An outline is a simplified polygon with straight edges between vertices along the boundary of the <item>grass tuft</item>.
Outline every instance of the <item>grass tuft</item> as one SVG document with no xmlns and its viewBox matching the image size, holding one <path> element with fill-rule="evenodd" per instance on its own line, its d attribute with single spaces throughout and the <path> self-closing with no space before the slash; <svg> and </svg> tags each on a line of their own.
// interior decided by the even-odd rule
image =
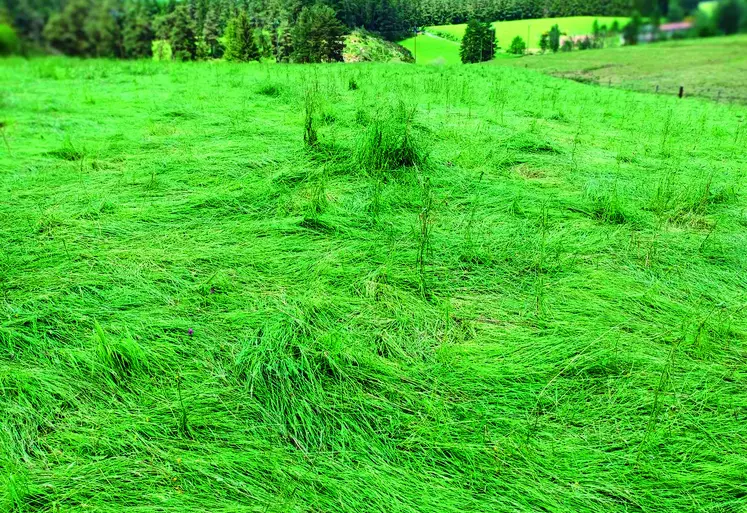
<svg viewBox="0 0 747 513">
<path fill-rule="evenodd" d="M 256 90 L 257 94 L 274 98 L 280 97 L 282 94 L 282 87 L 276 83 L 270 82 L 264 82 L 258 86 Z"/>
<path fill-rule="evenodd" d="M 396 171 L 406 168 L 423 168 L 427 161 L 427 153 L 421 140 L 417 136 L 413 127 L 414 109 L 405 115 L 401 114 L 390 119 L 377 117 L 370 122 L 358 143 L 356 158 L 358 165 L 369 173 Z"/>
</svg>

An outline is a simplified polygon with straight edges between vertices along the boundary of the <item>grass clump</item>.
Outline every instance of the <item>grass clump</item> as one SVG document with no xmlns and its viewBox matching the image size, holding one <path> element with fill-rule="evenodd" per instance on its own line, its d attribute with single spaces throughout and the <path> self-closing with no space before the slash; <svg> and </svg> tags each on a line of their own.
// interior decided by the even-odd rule
<svg viewBox="0 0 747 513">
<path fill-rule="evenodd" d="M 406 168 L 422 168 L 427 162 L 427 153 L 414 131 L 413 120 L 416 113 L 414 108 L 404 113 L 389 119 L 378 116 L 370 121 L 358 144 L 356 152 L 356 160 L 360 167 L 370 173 L 381 172 L 385 173 Z"/>
<path fill-rule="evenodd" d="M 623 224 L 629 221 L 630 217 L 626 212 L 622 201 L 618 193 L 618 188 L 617 183 L 601 182 L 591 182 L 586 189 L 585 194 L 590 204 L 590 214 L 596 219 L 602 222 L 610 224 Z"/>
<path fill-rule="evenodd" d="M 256 90 L 257 94 L 274 98 L 280 97 L 282 94 L 282 87 L 276 83 L 270 82 L 264 82 L 258 86 Z"/>
<path fill-rule="evenodd" d="M 119 384 L 147 370 L 147 360 L 145 353 L 136 341 L 129 336 L 119 339 L 115 339 L 111 336 L 106 334 L 99 324 L 95 322 L 95 336 L 97 343 L 96 350 L 99 363 L 104 373 L 112 383 Z"/>
<path fill-rule="evenodd" d="M 68 138 L 64 145 L 59 149 L 46 152 L 46 155 L 63 160 L 73 162 L 84 160 L 86 154 L 84 150 L 76 147 Z"/>
<path fill-rule="evenodd" d="M 665 221 L 677 225 L 702 225 L 704 217 L 716 206 L 730 203 L 736 201 L 737 193 L 734 184 L 714 186 L 712 173 L 692 180 L 680 179 L 670 173 L 660 179 L 649 201 L 648 208 Z"/>
</svg>

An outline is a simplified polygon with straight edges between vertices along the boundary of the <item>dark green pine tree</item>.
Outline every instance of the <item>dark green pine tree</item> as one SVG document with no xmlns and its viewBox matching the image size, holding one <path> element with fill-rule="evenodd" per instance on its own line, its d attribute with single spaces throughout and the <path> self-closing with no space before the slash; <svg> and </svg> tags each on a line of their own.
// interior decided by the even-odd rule
<svg viewBox="0 0 747 513">
<path fill-rule="evenodd" d="M 208 49 L 209 58 L 219 58 L 222 54 L 222 47 L 219 39 L 221 34 L 220 25 L 220 15 L 215 5 L 210 5 L 206 14 L 202 32 L 204 41 Z"/>
<path fill-rule="evenodd" d="M 259 51 L 253 36 L 253 31 L 248 18 L 245 12 L 241 11 L 237 16 L 229 20 L 226 30 L 225 37 L 226 48 L 225 49 L 224 58 L 229 61 L 244 62 L 259 60 Z"/>
<path fill-rule="evenodd" d="M 122 6 L 115 0 L 105 0 L 94 4 L 86 21 L 85 28 L 90 44 L 90 50 L 91 54 L 97 57 L 101 57 L 118 58 L 123 56 L 123 46 L 121 25 L 122 17 Z"/>
<path fill-rule="evenodd" d="M 189 7 L 185 4 L 178 5 L 173 13 L 173 20 L 170 33 L 169 42 L 171 46 L 173 58 L 176 60 L 187 61 L 195 59 L 197 51 L 197 38 L 196 27 L 194 21 L 191 17 Z"/>
<path fill-rule="evenodd" d="M 495 54 L 495 32 L 489 23 L 479 21 L 473 18 L 469 20 L 462 41 L 460 49 L 460 56 L 463 63 L 477 63 L 491 60 Z"/>
<path fill-rule="evenodd" d="M 553 53 L 557 53 L 560 48 L 560 39 L 561 33 L 558 25 L 556 23 L 549 32 L 549 48 Z"/>
<path fill-rule="evenodd" d="M 623 28 L 623 38 L 626 45 L 635 45 L 638 43 L 638 39 L 642 20 L 640 13 L 638 11 L 634 12 L 630 22 Z"/>
<path fill-rule="evenodd" d="M 306 63 L 343 61 L 343 56 L 345 28 L 337 18 L 334 10 L 326 5 L 316 4 L 310 7 L 304 7 L 300 13 L 292 34 L 292 38 L 294 50 L 293 59 L 297 62 Z"/>
<path fill-rule="evenodd" d="M 29 0 L 19 0 L 10 13 L 10 25 L 18 31 L 18 35 L 23 39 L 40 44 L 43 38 L 43 32 L 45 25 L 45 14 Z"/>
<path fill-rule="evenodd" d="M 210 9 L 211 2 L 207 0 L 198 0 L 196 6 L 196 21 L 198 33 L 202 33 L 204 29 L 204 25 L 207 15 L 207 14 Z"/>
<path fill-rule="evenodd" d="M 150 18 L 143 7 L 138 5 L 131 8 L 125 17 L 123 31 L 123 42 L 124 56 L 131 59 L 148 58 L 152 56 L 152 43 L 154 36 Z"/>
<path fill-rule="evenodd" d="M 276 62 L 289 62 L 293 54 L 292 31 L 288 22 L 284 21 L 278 25 L 278 27 L 272 32 L 272 43 L 274 50 Z"/>
</svg>

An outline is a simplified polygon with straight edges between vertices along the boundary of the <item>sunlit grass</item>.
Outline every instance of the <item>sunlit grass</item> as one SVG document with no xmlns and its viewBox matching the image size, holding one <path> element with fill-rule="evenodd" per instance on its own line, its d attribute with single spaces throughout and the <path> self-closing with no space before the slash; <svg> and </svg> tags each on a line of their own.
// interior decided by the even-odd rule
<svg viewBox="0 0 747 513">
<path fill-rule="evenodd" d="M 589 86 L 522 69 L 494 66 L 329 65 L 301 66 L 48 60 L 0 60 L 1 117 L 7 142 L 0 151 L 0 511 L 323 511 L 358 512 L 573 511 L 740 511 L 745 508 L 747 377 L 747 262 L 744 107 Z"/>
</svg>

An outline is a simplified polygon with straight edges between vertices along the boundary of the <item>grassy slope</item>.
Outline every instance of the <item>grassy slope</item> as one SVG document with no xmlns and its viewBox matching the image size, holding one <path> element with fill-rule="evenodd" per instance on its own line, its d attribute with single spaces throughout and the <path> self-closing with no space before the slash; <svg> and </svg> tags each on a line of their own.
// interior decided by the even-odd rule
<svg viewBox="0 0 747 513">
<path fill-rule="evenodd" d="M 490 511 L 742 511 L 747 505 L 747 351 L 747 223 L 744 178 L 745 108 L 596 88 L 519 69 L 479 66 L 440 68 L 377 65 L 316 67 L 50 60 L 0 61 L 3 115 L 11 156 L 0 146 L 0 483 L 0 509 L 23 511 Z M 392 156 L 412 161 L 428 150 L 426 165 L 378 170 L 372 166 L 376 140 L 396 151 L 405 131 L 422 149 Z M 305 90 L 314 87 L 321 148 L 305 150 L 302 141 Z M 353 75 L 360 89 L 346 88 Z"/>
<path fill-rule="evenodd" d="M 345 36 L 345 48 L 343 54 L 343 60 L 347 63 L 372 62 L 400 62 L 413 63 L 413 57 L 404 51 L 402 47 L 396 44 L 360 30 L 356 30 Z"/>
<path fill-rule="evenodd" d="M 639 46 L 525 57 L 521 59 L 498 61 L 498 64 L 513 65 L 535 69 L 558 76 L 609 84 L 640 91 L 653 92 L 658 84 L 661 94 L 676 94 L 683 85 L 687 94 L 747 103 L 747 35 L 729 37 L 676 41 Z"/>
<path fill-rule="evenodd" d="M 434 37 L 427 35 L 419 35 L 404 40 L 399 43 L 410 51 L 415 56 L 417 64 L 461 64 L 459 53 L 460 45 L 456 42 Z M 417 52 L 416 49 L 416 37 L 417 39 Z"/>
</svg>

